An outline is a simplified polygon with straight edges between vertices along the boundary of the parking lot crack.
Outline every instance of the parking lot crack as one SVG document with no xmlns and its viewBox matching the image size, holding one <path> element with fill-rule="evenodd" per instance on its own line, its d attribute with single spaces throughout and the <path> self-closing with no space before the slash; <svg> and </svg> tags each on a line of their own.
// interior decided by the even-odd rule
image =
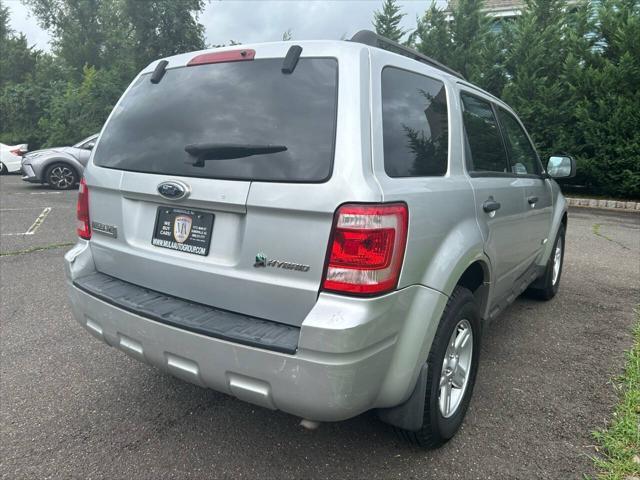
<svg viewBox="0 0 640 480">
<path fill-rule="evenodd" d="M 62 243 L 56 243 L 43 246 L 39 246 L 25 249 L 6 252 L 0 252 L 0 257 L 23 255 L 48 250 L 65 247 L 71 246 L 75 243 L 71 242 L 66 242 Z"/>
</svg>

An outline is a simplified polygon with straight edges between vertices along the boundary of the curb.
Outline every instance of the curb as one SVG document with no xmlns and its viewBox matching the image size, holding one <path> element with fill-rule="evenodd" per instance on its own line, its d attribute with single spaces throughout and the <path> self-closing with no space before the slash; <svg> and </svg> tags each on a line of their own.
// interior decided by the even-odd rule
<svg viewBox="0 0 640 480">
<path fill-rule="evenodd" d="M 582 207 L 607 210 L 632 212 L 636 213 L 640 213 L 640 202 L 630 201 L 622 201 L 602 199 L 576 198 L 570 197 L 565 197 L 570 207 Z"/>
</svg>

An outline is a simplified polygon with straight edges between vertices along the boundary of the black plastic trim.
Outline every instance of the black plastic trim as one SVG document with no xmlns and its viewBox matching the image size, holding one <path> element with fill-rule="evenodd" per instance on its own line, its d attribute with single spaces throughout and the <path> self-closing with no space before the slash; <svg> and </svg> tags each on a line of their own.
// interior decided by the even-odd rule
<svg viewBox="0 0 640 480">
<path fill-rule="evenodd" d="M 161 60 L 157 65 L 153 72 L 151 77 L 150 79 L 151 83 L 156 84 L 160 82 L 160 81 L 163 77 L 166 71 L 166 66 L 170 63 L 166 60 Z"/>
<path fill-rule="evenodd" d="M 99 272 L 96 272 L 74 280 L 74 285 L 81 290 L 99 299 L 124 310 L 161 323 L 203 335 L 250 346 L 294 355 L 297 349 L 300 332 L 300 328 L 224 310 L 160 293 L 116 278 Z"/>
<path fill-rule="evenodd" d="M 361 30 L 354 34 L 349 41 L 364 44 L 372 47 L 381 48 L 428 65 L 458 78 L 465 80 L 462 74 L 439 62 L 434 59 L 423 54 L 413 49 L 389 39 L 374 32 L 369 30 Z"/>
<path fill-rule="evenodd" d="M 286 55 L 281 68 L 282 73 L 286 74 L 290 74 L 294 71 L 299 59 L 303 49 L 298 45 L 292 45 L 289 49 Z"/>
</svg>

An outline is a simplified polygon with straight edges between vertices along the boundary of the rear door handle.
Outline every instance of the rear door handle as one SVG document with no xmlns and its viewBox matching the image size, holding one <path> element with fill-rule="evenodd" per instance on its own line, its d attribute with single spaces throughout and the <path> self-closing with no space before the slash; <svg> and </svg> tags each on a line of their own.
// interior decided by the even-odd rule
<svg viewBox="0 0 640 480">
<path fill-rule="evenodd" d="M 538 202 L 538 197 L 536 196 L 532 196 L 528 197 L 528 203 L 533 206 L 534 205 Z"/>
<path fill-rule="evenodd" d="M 483 210 L 487 213 L 495 212 L 496 211 L 501 208 L 501 204 L 493 199 L 493 197 L 489 197 L 483 204 Z"/>
</svg>

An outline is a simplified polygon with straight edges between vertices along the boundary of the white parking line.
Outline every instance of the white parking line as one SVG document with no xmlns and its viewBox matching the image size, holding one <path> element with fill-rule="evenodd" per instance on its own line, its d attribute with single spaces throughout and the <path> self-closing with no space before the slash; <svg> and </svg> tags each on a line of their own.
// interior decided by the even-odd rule
<svg viewBox="0 0 640 480">
<path fill-rule="evenodd" d="M 50 212 L 51 211 L 51 207 L 46 207 L 31 226 L 25 233 L 25 235 L 33 235 L 35 232 L 44 221 L 47 216 Z"/>
<path fill-rule="evenodd" d="M 4 233 L 0 234 L 0 235 L 5 236 L 33 235 L 44 221 L 52 209 L 51 207 L 45 207 L 40 214 L 26 232 L 22 233 Z"/>
<path fill-rule="evenodd" d="M 41 195 L 60 194 L 64 193 L 66 192 L 58 191 L 45 191 L 43 192 L 2 192 L 7 194 L 8 195 Z"/>
<path fill-rule="evenodd" d="M 25 207 L 23 208 L 0 208 L 0 212 L 3 211 L 15 211 L 34 210 L 38 210 L 41 208 L 39 207 Z"/>
</svg>

